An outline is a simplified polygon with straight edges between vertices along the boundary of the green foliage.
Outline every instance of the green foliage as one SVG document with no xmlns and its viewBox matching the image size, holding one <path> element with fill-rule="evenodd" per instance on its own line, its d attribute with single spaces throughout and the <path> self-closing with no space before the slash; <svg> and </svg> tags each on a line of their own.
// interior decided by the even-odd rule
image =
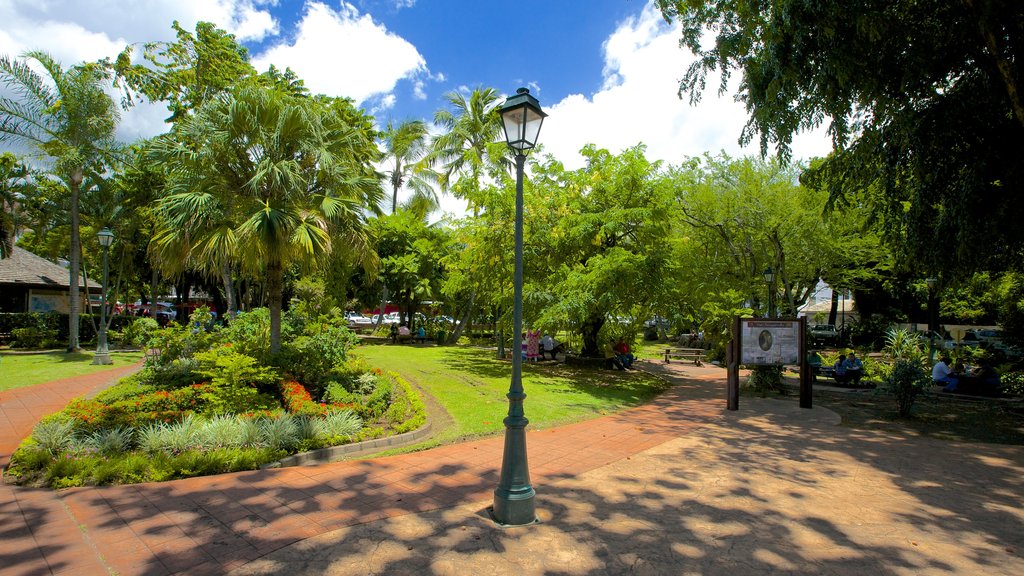
<svg viewBox="0 0 1024 576">
<path fill-rule="evenodd" d="M 394 432 L 400 434 L 418 429 L 426 423 L 426 408 L 419 394 L 409 383 L 394 372 L 389 372 L 385 374 L 394 383 L 395 387 L 391 403 L 386 412 L 383 419 L 388 422 Z"/>
<path fill-rule="evenodd" d="M 782 381 L 782 376 L 783 366 L 778 366 L 756 365 L 751 371 L 748 383 L 759 395 L 763 397 L 770 391 L 781 393 L 783 392 Z"/>
<path fill-rule="evenodd" d="M 96 455 L 74 455 L 68 454 L 55 458 L 43 450 L 22 448 L 14 454 L 6 478 L 20 485 L 41 485 L 57 489 L 88 485 L 123 484 L 146 482 L 156 482 L 201 475 L 216 474 L 256 469 L 261 465 L 278 460 L 286 454 L 281 451 L 268 448 L 224 448 L 208 451 L 188 451 L 175 454 L 166 452 L 144 453 L 133 452 L 114 457 L 107 457 Z"/>
<path fill-rule="evenodd" d="M 57 330 L 50 330 L 28 327 L 30 328 L 17 328 L 12 330 L 11 335 L 13 340 L 11 345 L 15 348 L 34 349 L 41 349 L 53 347 L 59 344 Z"/>
<path fill-rule="evenodd" d="M 151 346 L 162 351 L 156 365 L 166 366 L 182 359 L 191 359 L 195 353 L 207 351 L 220 340 L 217 330 L 209 331 L 204 328 L 210 324 L 210 313 L 208 308 L 200 307 L 193 312 L 187 325 L 183 325 L 172 322 L 158 332 L 150 340 Z"/>
<path fill-rule="evenodd" d="M 316 436 L 325 439 L 333 440 L 334 439 L 351 437 L 361 429 L 363 424 L 361 419 L 352 410 L 335 410 L 328 413 L 324 418 L 316 419 L 311 419 Z"/>
<path fill-rule="evenodd" d="M 196 371 L 200 376 L 210 379 L 209 383 L 201 389 L 201 396 L 204 402 L 203 411 L 212 414 L 231 414 L 244 412 L 248 410 L 271 409 L 279 404 L 272 394 L 279 379 L 277 372 L 272 368 L 259 365 L 254 358 L 235 352 L 229 345 L 196 354 L 194 358 L 197 364 Z"/>
<path fill-rule="evenodd" d="M 297 446 L 301 439 L 300 430 L 297 417 L 285 413 L 277 417 L 260 419 L 261 438 L 267 447 L 277 450 L 289 450 Z"/>
<path fill-rule="evenodd" d="M 221 335 L 225 342 L 230 342 L 236 351 L 259 360 L 261 364 L 270 364 L 270 350 L 269 346 L 270 332 L 270 316 L 268 308 L 258 308 L 251 311 L 239 312 L 236 317 L 227 327 L 222 330 Z M 282 326 L 282 333 L 291 334 L 291 328 L 285 321 Z"/>
<path fill-rule="evenodd" d="M 927 342 L 920 333 L 902 328 L 891 328 L 886 335 L 884 351 L 891 358 L 898 361 L 903 360 L 922 367 L 927 364 L 928 354 Z"/>
<path fill-rule="evenodd" d="M 67 450 L 71 447 L 74 441 L 75 429 L 73 420 L 62 418 L 55 418 L 42 421 L 36 425 L 32 432 L 31 438 L 40 449 L 52 454 L 58 454 Z"/>
<path fill-rule="evenodd" d="M 736 316 L 751 316 L 752 310 L 743 306 L 743 296 L 740 292 L 733 290 L 727 290 L 720 293 L 708 294 L 700 309 L 700 330 L 704 333 L 706 342 L 709 347 L 708 358 L 714 360 L 724 360 L 726 347 L 732 338 L 733 321 Z"/>
<path fill-rule="evenodd" d="M 336 382 L 329 385 L 325 392 L 325 401 L 334 404 L 339 404 L 353 407 L 357 414 L 366 421 L 372 421 L 381 417 L 388 409 L 392 402 L 394 391 L 394 383 L 392 379 L 377 371 L 364 373 L 356 378 L 347 381 L 343 384 Z"/>
<path fill-rule="evenodd" d="M 850 338 L 856 346 L 876 350 L 883 346 L 892 322 L 891 318 L 881 314 L 873 314 L 861 318 L 857 321 L 850 324 Z"/>
<path fill-rule="evenodd" d="M 208 99 L 226 90 L 244 78 L 254 76 L 256 72 L 249 62 L 246 48 L 237 42 L 234 36 L 208 22 L 197 22 L 194 35 L 174 21 L 172 25 L 176 35 L 176 42 L 152 42 L 144 44 L 141 56 L 145 63 L 136 63 L 134 46 L 127 46 L 113 62 L 106 60 L 101 63 L 116 73 L 115 84 L 123 89 L 123 105 L 133 105 L 134 91 L 150 100 L 167 102 L 172 114 L 168 121 L 177 121 L 197 108 Z"/>
<path fill-rule="evenodd" d="M 275 358 L 275 363 L 286 370 L 312 390 L 319 390 L 335 373 L 335 368 L 345 361 L 348 353 L 358 342 L 358 338 L 345 326 L 334 326 L 317 323 L 307 324 L 307 330 L 312 333 L 295 337 L 284 345 L 279 356 Z"/>
<path fill-rule="evenodd" d="M 892 372 L 884 382 L 888 390 L 896 398 L 898 414 L 903 417 L 909 416 L 912 407 L 918 395 L 925 390 L 930 382 L 930 377 L 922 368 L 919 363 L 905 359 L 899 359 L 895 362 Z"/>
<path fill-rule="evenodd" d="M 109 457 L 123 453 L 131 449 L 134 443 L 134 439 L 135 433 L 134 429 L 127 427 L 115 427 L 94 432 L 88 438 L 85 443 L 87 447 L 99 455 Z"/>
<path fill-rule="evenodd" d="M 159 325 L 156 320 L 149 318 L 138 318 L 126 326 L 122 332 L 122 342 L 131 346 L 142 348 L 148 348 L 151 341 L 160 329 Z"/>
<path fill-rule="evenodd" d="M 1024 36 L 1024 5 L 1017 1 L 949 2 L 902 0 L 866 4 L 852 0 L 825 2 L 782 0 L 765 3 L 714 1 L 658 0 L 663 16 L 682 25 L 682 44 L 697 56 L 680 82 L 680 92 L 699 100 L 709 73 L 719 75 L 724 90 L 734 72 L 742 75 L 739 97 L 750 114 L 740 137 L 744 143 L 759 138 L 763 151 L 772 145 L 787 154 L 794 135 L 827 120 L 838 149 L 807 176 L 828 185 L 835 205 L 850 204 L 873 213 L 888 242 L 914 267 L 963 273 L 988 264 L 1005 267 L 1024 237 L 1018 223 L 1024 210 L 1016 199 L 1024 181 L 1020 158 L 1024 109 L 1014 62 Z M 986 250 L 978 250 L 978 238 L 984 238 Z M 708 42 L 707 30 L 714 30 L 714 41 Z"/>
<path fill-rule="evenodd" d="M 1024 396 L 1024 371 L 1017 370 L 1013 371 L 1008 371 L 1002 374 L 1000 378 L 1002 386 L 1001 391 L 1005 394 L 1012 396 Z"/>
</svg>

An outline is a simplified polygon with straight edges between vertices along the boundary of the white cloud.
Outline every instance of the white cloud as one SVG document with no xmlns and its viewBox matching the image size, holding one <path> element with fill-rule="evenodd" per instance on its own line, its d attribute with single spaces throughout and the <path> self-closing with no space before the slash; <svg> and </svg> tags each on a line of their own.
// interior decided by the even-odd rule
<svg viewBox="0 0 1024 576">
<path fill-rule="evenodd" d="M 744 105 L 735 101 L 732 94 L 717 96 L 718 77 L 709 77 L 708 86 L 700 103 L 695 106 L 677 96 L 678 80 L 695 57 L 679 47 L 680 29 L 666 25 L 653 5 L 648 5 L 639 16 L 625 20 L 604 44 L 605 55 L 604 78 L 601 90 L 589 97 L 578 94 L 570 95 L 555 103 L 541 102 L 549 116 L 540 137 L 545 151 L 555 156 L 569 168 L 580 168 L 584 163 L 578 152 L 585 144 L 592 143 L 615 152 L 642 142 L 647 145 L 647 157 L 677 163 L 685 157 L 724 150 L 733 155 L 759 154 L 758 142 L 746 147 L 739 147 L 738 139 L 747 117 Z M 827 154 L 832 147 L 823 129 L 796 138 L 793 147 L 794 158 L 807 158 Z"/>
<path fill-rule="evenodd" d="M 272 63 L 280 68 L 291 67 L 314 93 L 350 97 L 360 104 L 374 96 L 379 97 L 391 93 L 398 80 L 427 73 L 425 61 L 413 45 L 386 30 L 368 15 L 361 15 L 356 8 L 344 1 L 336 12 L 321 2 L 307 2 L 305 15 L 297 25 L 295 37 L 271 48 L 252 59 L 257 70 L 265 70 Z"/>
<path fill-rule="evenodd" d="M 155 41 L 171 41 L 175 39 L 171 25 L 176 19 L 185 30 L 194 30 L 197 21 L 208 21 L 233 34 L 240 40 L 256 40 L 278 33 L 278 24 L 263 6 L 277 3 L 275 0 L 106 0 L 0 0 L 0 54 L 15 56 L 29 50 L 45 50 L 65 66 L 115 56 L 130 44 Z M 170 115 L 163 104 L 142 103 L 123 113 L 117 136 L 126 141 L 153 136 L 168 130 L 162 119 Z"/>
</svg>

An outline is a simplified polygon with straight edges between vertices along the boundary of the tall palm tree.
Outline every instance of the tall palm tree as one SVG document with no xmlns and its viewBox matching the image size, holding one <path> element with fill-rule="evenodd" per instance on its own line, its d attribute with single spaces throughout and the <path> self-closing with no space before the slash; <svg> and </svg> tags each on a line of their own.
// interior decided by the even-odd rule
<svg viewBox="0 0 1024 576">
<path fill-rule="evenodd" d="M 398 210 L 398 193 L 404 187 L 408 187 L 413 193 L 406 206 L 415 207 L 420 211 L 427 208 L 427 213 L 436 209 L 439 204 L 437 194 L 432 184 L 438 181 L 437 174 L 423 162 L 428 153 L 428 126 L 423 120 L 407 120 L 396 125 L 390 120 L 381 135 L 381 139 L 384 146 L 385 164 L 390 164 L 390 170 L 384 172 L 392 188 L 391 203 L 391 214 Z"/>
<path fill-rule="evenodd" d="M 507 170 L 509 165 L 507 147 L 501 138 L 502 124 L 498 111 L 499 95 L 493 88 L 477 88 L 471 92 L 468 99 L 461 92 L 451 92 L 444 96 L 453 109 L 442 109 L 435 113 L 434 123 L 442 128 L 444 132 L 433 140 L 429 160 L 434 165 L 439 165 L 439 180 L 444 191 L 451 191 L 456 197 L 468 200 L 476 215 L 479 211 L 481 200 L 479 194 L 482 182 L 486 176 L 493 175 L 500 170 Z"/>
<path fill-rule="evenodd" d="M 88 169 L 102 163 L 116 150 L 114 135 L 119 116 L 115 103 L 103 90 L 104 73 L 97 65 L 86 64 L 65 68 L 49 54 L 39 51 L 27 52 L 20 60 L 0 56 L 0 81 L 9 91 L 9 95 L 0 97 L 0 142 L 11 141 L 27 146 L 52 162 L 53 174 L 65 181 L 69 191 L 71 232 L 69 255 L 70 273 L 69 351 L 78 350 L 80 248 L 79 219 L 79 202 L 80 188 Z M 32 60 L 43 70 L 41 75 L 28 64 Z"/>
<path fill-rule="evenodd" d="M 370 248 L 364 232 L 363 210 L 380 203 L 384 195 L 371 164 L 380 156 L 368 133 L 348 121 L 338 101 L 298 96 L 256 84 L 245 84 L 201 106 L 195 115 L 182 121 L 172 134 L 157 140 L 154 153 L 170 164 L 169 194 L 159 202 L 160 225 L 153 241 L 170 249 L 186 250 L 196 261 L 220 264 L 227 260 L 237 262 L 245 272 L 266 279 L 271 316 L 271 353 L 279 351 L 284 268 L 296 264 L 313 265 L 327 256 L 337 242 Z"/>
<path fill-rule="evenodd" d="M 476 217 L 482 205 L 481 184 L 484 178 L 508 169 L 509 163 L 506 144 L 500 139 L 503 128 L 498 108 L 499 96 L 495 89 L 478 87 L 471 92 L 468 99 L 461 92 L 450 92 L 445 97 L 453 109 L 442 109 L 435 113 L 434 122 L 445 131 L 433 140 L 429 160 L 433 165 L 440 165 L 440 181 L 443 190 L 452 192 L 456 197 L 467 200 Z M 477 291 L 471 289 L 461 321 L 448 341 L 455 342 L 472 319 Z"/>
<path fill-rule="evenodd" d="M 14 240 L 18 227 L 18 217 L 17 213 L 20 193 L 29 186 L 27 179 L 29 172 L 26 166 L 20 162 L 14 155 L 8 152 L 3 152 L 0 156 L 0 258 L 9 258 L 13 249 Z"/>
</svg>

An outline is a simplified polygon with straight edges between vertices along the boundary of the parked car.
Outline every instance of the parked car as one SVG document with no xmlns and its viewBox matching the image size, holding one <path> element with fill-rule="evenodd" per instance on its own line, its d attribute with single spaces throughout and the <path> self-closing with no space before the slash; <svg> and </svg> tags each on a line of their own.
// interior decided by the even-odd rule
<svg viewBox="0 0 1024 576">
<path fill-rule="evenodd" d="M 351 311 L 346 311 L 345 314 L 346 319 L 350 327 L 366 327 L 371 325 L 372 323 L 370 319 L 357 312 Z"/>
<path fill-rule="evenodd" d="M 840 334 L 834 324 L 819 324 L 812 325 L 808 331 L 808 335 L 811 345 L 815 347 L 824 346 L 837 346 L 840 342 Z"/>
</svg>

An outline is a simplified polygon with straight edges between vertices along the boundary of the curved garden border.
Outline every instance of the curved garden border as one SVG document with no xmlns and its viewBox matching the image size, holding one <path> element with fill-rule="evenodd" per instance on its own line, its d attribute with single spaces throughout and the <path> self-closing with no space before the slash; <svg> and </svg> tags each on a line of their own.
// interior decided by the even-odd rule
<svg viewBox="0 0 1024 576">
<path fill-rule="evenodd" d="M 377 451 L 389 448 L 395 448 L 410 445 L 429 437 L 432 431 L 432 425 L 428 420 L 423 426 L 416 430 L 392 436 L 368 440 L 361 442 L 324 448 L 292 455 L 277 461 L 262 465 L 259 469 L 277 468 L 323 464 L 339 460 L 345 457 L 364 452 Z"/>
</svg>

